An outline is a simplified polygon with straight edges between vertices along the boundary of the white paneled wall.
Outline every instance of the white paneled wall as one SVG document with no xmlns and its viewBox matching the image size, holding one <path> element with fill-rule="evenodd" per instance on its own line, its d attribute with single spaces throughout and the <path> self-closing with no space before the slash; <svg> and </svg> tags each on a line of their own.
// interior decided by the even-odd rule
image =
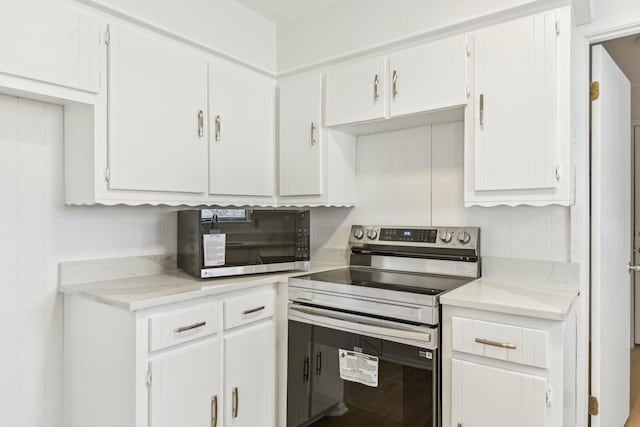
<svg viewBox="0 0 640 427">
<path fill-rule="evenodd" d="M 62 299 L 57 294 L 57 265 L 59 261 L 82 259 L 168 253 L 175 253 L 176 217 L 170 208 L 144 207 L 68 207 L 64 205 L 63 184 L 63 107 L 0 95 L 0 326 L 0 427 L 62 427 L 63 387 L 63 338 Z"/>
<path fill-rule="evenodd" d="M 527 258 L 543 260 L 566 261 L 570 260 L 570 209 L 565 207 L 527 207 L 463 208 L 463 122 L 451 123 L 359 137 L 357 141 L 359 204 L 352 211 L 335 208 L 317 208 L 312 212 L 312 245 L 316 248 L 345 248 L 350 225 L 355 223 L 401 225 L 464 225 L 481 227 L 481 251 L 484 256 Z"/>
</svg>

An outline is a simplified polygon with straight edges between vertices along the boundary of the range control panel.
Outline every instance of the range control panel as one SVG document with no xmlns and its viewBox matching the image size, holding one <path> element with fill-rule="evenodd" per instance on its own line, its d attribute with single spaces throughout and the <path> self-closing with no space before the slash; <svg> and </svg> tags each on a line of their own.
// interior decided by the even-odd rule
<svg viewBox="0 0 640 427">
<path fill-rule="evenodd" d="M 416 242 L 435 243 L 437 236 L 437 229 L 424 229 L 406 228 L 402 229 L 396 228 L 381 228 L 379 239 L 381 241 L 397 241 Z"/>
<path fill-rule="evenodd" d="M 370 225 L 353 225 L 349 241 L 352 246 L 360 246 L 364 244 L 407 246 L 442 247 L 453 248 L 453 247 L 475 249 L 479 247 L 480 228 L 476 227 L 423 227 L 417 226 L 405 227 Z"/>
</svg>

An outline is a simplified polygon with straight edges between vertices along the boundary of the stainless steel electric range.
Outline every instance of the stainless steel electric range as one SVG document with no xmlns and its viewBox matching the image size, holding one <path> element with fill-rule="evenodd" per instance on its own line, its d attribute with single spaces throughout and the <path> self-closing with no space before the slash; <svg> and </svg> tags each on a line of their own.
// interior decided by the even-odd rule
<svg viewBox="0 0 640 427">
<path fill-rule="evenodd" d="M 349 243 L 351 253 L 348 267 L 289 279 L 287 426 L 344 427 L 372 426 L 381 427 L 440 427 L 441 377 L 440 367 L 439 296 L 480 276 L 480 229 L 473 227 L 404 227 L 356 225 L 352 227 Z"/>
</svg>

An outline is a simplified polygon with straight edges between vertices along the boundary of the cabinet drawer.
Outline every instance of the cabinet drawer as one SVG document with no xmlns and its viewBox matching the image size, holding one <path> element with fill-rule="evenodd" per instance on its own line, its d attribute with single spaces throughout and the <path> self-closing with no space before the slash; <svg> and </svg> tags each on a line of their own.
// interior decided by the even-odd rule
<svg viewBox="0 0 640 427">
<path fill-rule="evenodd" d="M 543 368 L 547 367 L 547 332 L 529 328 L 462 318 L 452 317 L 452 350 L 516 363 Z"/>
<path fill-rule="evenodd" d="M 219 304 L 212 300 L 211 302 L 203 303 L 177 310 L 152 316 L 149 320 L 149 351 L 153 351 L 198 338 L 215 333 L 220 330 L 218 310 Z"/>
<path fill-rule="evenodd" d="M 225 330 L 237 327 L 246 324 L 267 318 L 272 317 L 274 313 L 274 307 L 275 293 L 273 290 L 269 290 L 230 299 L 224 301 L 224 306 Z"/>
</svg>

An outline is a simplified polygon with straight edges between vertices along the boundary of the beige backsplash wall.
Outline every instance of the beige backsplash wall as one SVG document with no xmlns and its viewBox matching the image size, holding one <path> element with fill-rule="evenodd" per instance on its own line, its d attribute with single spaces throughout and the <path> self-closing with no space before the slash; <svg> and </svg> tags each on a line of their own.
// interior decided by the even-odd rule
<svg viewBox="0 0 640 427">
<path fill-rule="evenodd" d="M 522 207 L 464 208 L 463 199 L 463 122 L 456 122 L 358 137 L 357 156 L 359 201 L 356 208 L 314 208 L 312 214 L 312 246 L 319 259 L 327 257 L 325 249 L 345 250 L 351 224 L 422 225 L 461 225 L 481 227 L 481 254 L 487 256 L 540 259 L 538 260 L 568 261 L 570 257 L 570 208 L 561 206 L 539 207 L 520 206 Z"/>
</svg>

